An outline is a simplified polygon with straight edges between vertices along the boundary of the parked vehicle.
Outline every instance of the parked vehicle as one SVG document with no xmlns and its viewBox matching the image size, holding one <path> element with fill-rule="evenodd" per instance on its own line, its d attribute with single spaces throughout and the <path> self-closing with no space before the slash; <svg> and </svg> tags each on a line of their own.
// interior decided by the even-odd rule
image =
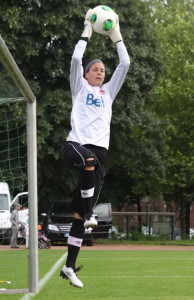
<svg viewBox="0 0 194 300">
<path fill-rule="evenodd" d="M 8 184 L 5 182 L 0 182 L 0 243 L 4 243 L 8 244 L 10 243 L 11 233 L 11 224 L 10 219 L 11 215 L 11 211 L 14 205 L 15 204 L 19 202 L 20 197 L 28 194 L 28 192 L 24 192 L 17 194 L 15 198 L 12 201 Z M 26 210 L 21 210 L 18 212 L 19 216 L 19 220 L 25 224 L 28 217 L 28 209 L 24 209 Z M 19 234 L 18 237 L 20 237 Z M 20 235 L 20 230 L 19 233 Z"/>
<path fill-rule="evenodd" d="M 51 243 L 58 242 L 67 242 L 67 240 L 74 217 L 73 211 L 71 207 L 71 201 L 60 200 L 58 201 L 51 201 L 47 213 L 42 213 L 41 215 L 43 218 L 43 227 L 49 240 L 51 240 Z M 98 226 L 93 230 L 90 228 L 85 230 L 85 233 L 83 241 L 86 245 L 91 246 L 93 245 L 93 238 L 108 237 L 109 230 L 112 225 L 112 212 L 110 203 L 104 203 L 97 205 L 94 209 L 94 213 L 98 220 Z"/>
<path fill-rule="evenodd" d="M 98 225 L 93 231 L 93 237 L 96 238 L 108 238 L 109 236 L 110 229 L 112 228 L 112 208 L 110 203 L 101 203 L 103 204 L 99 204 L 94 208 L 93 212 L 95 216 L 96 216 L 98 221 Z"/>
</svg>

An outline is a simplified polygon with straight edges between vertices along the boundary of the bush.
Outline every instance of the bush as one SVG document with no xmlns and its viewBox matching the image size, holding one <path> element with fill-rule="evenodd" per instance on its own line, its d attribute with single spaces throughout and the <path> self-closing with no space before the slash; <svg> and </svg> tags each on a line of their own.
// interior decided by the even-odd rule
<svg viewBox="0 0 194 300">
<path fill-rule="evenodd" d="M 133 230 L 130 235 L 130 240 L 135 241 L 141 240 L 145 240 L 145 238 L 146 236 L 142 233 L 137 230 Z"/>
</svg>

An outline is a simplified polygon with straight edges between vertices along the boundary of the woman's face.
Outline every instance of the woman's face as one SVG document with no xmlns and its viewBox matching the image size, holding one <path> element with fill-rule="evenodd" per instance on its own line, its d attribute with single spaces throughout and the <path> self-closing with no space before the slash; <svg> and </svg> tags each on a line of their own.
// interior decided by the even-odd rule
<svg viewBox="0 0 194 300">
<path fill-rule="evenodd" d="M 105 68 L 103 64 L 99 62 L 96 62 L 91 66 L 89 70 L 85 75 L 85 77 L 90 85 L 93 86 L 97 86 L 101 87 L 103 83 L 105 76 Z"/>
</svg>

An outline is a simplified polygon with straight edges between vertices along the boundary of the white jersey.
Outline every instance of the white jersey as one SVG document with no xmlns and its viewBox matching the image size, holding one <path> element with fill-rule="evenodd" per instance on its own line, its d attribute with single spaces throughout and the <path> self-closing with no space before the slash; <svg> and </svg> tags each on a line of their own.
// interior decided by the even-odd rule
<svg viewBox="0 0 194 300">
<path fill-rule="evenodd" d="M 119 64 L 113 74 L 109 82 L 101 86 L 103 87 L 93 86 L 89 85 L 87 81 L 83 76 L 82 58 L 87 44 L 84 40 L 80 40 L 76 46 L 73 54 L 71 63 L 70 82 L 73 106 L 71 116 L 71 127 L 72 129 L 66 141 L 72 141 L 77 142 L 82 145 L 91 144 L 109 149 L 110 129 L 110 125 L 112 114 L 112 104 L 124 81 L 129 67 L 130 61 L 126 48 L 123 42 L 121 41 L 116 44 L 119 57 Z"/>
</svg>

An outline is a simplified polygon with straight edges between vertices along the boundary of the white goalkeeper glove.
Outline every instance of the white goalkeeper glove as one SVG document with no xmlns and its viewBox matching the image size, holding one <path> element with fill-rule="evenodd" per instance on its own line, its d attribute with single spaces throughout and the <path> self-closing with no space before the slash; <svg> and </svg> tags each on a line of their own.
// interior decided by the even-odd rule
<svg viewBox="0 0 194 300">
<path fill-rule="evenodd" d="M 93 13 L 93 10 L 91 9 L 89 9 L 86 14 L 84 24 L 84 30 L 81 36 L 82 37 L 90 39 L 92 34 L 92 26 L 90 20 L 91 17 Z"/>
<path fill-rule="evenodd" d="M 119 18 L 117 14 L 116 15 L 116 24 L 115 26 L 108 34 L 112 41 L 115 43 L 122 40 L 122 36 L 120 30 L 119 22 Z"/>
</svg>

